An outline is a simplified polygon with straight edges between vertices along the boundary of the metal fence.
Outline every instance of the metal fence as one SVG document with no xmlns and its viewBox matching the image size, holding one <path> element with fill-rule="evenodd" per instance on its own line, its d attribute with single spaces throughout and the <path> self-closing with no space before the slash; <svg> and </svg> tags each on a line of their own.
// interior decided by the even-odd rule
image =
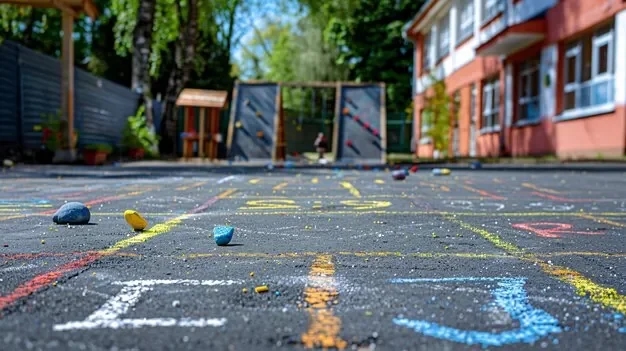
<svg viewBox="0 0 626 351">
<path fill-rule="evenodd" d="M 61 63 L 57 59 L 41 54 L 10 41 L 4 41 L 0 47 L 0 147 L 14 148 L 23 151 L 31 151 L 41 147 L 42 136 L 40 128 L 35 128 L 44 122 L 46 116 L 59 113 L 61 106 Z M 135 114 L 140 97 L 128 88 L 100 78 L 80 69 L 75 69 L 75 96 L 74 100 L 75 126 L 79 135 L 79 146 L 95 143 L 104 143 L 119 147 L 121 143 L 122 133 L 127 117 Z M 160 110 L 160 104 L 155 104 L 155 110 Z"/>
<path fill-rule="evenodd" d="M 411 148 L 412 128 L 413 124 L 412 119 L 407 120 L 407 115 L 403 112 L 398 113 L 387 113 L 387 147 L 388 153 L 411 153 Z"/>
</svg>

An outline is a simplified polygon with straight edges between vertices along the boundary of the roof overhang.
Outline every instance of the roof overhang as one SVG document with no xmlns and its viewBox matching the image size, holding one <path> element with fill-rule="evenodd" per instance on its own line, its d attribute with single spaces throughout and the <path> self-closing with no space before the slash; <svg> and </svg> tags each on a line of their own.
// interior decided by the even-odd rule
<svg viewBox="0 0 626 351">
<path fill-rule="evenodd" d="M 9 4 L 21 6 L 29 6 L 35 8 L 56 8 L 77 18 L 81 13 L 85 13 L 89 17 L 94 20 L 99 16 L 99 12 L 93 0 L 0 0 L 0 4 Z"/>
<path fill-rule="evenodd" d="M 176 102 L 176 106 L 186 106 L 197 107 L 216 108 L 221 109 L 225 107 L 227 99 L 228 92 L 224 91 L 194 89 L 193 89 L 185 88 L 180 94 Z"/>
<path fill-rule="evenodd" d="M 413 19 L 404 25 L 403 29 L 402 34 L 405 39 L 410 39 L 415 38 L 416 34 L 423 29 L 428 22 L 427 20 L 431 14 L 436 14 L 449 2 L 440 0 L 427 0 L 422 6 L 418 12 Z"/>
<path fill-rule="evenodd" d="M 510 26 L 506 28 L 485 42 L 479 45 L 476 49 L 477 56 L 507 56 L 536 43 L 544 39 L 546 31 L 546 20 L 542 18 Z"/>
</svg>

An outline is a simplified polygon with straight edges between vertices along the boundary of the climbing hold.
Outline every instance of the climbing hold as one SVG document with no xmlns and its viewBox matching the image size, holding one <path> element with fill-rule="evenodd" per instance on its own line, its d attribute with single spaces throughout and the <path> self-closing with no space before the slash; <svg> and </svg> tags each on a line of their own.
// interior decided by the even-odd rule
<svg viewBox="0 0 626 351">
<path fill-rule="evenodd" d="M 137 231 L 141 231 L 145 229 L 148 225 L 148 223 L 137 211 L 133 210 L 126 210 L 124 213 L 124 218 L 128 224 L 132 227 L 133 230 Z"/>
<path fill-rule="evenodd" d="M 404 170 L 396 170 L 392 172 L 392 176 L 394 180 L 403 180 L 406 178 L 406 174 Z"/>
<path fill-rule="evenodd" d="M 353 119 L 355 122 L 359 122 L 360 120 L 361 119 L 357 116 L 354 116 Z"/>
<path fill-rule="evenodd" d="M 479 161 L 475 161 L 471 163 L 470 166 L 471 169 L 478 169 L 482 168 L 482 165 Z"/>
<path fill-rule="evenodd" d="M 258 138 L 262 138 L 264 136 L 264 132 L 262 131 L 257 131 L 256 135 L 257 135 Z"/>
<path fill-rule="evenodd" d="M 450 169 L 444 168 L 436 168 L 432 170 L 432 174 L 436 176 L 447 175 L 448 175 L 451 173 Z"/>
<path fill-rule="evenodd" d="M 53 222 L 57 224 L 69 224 L 73 225 L 88 224 L 90 219 L 90 212 L 88 208 L 83 204 L 79 202 L 69 202 L 60 207 L 53 216 Z"/>
<path fill-rule="evenodd" d="M 374 136 L 379 136 L 379 131 L 376 129 L 372 129 L 372 132 Z"/>
<path fill-rule="evenodd" d="M 260 111 L 256 111 L 255 114 L 257 117 L 261 117 L 262 115 Z"/>
<path fill-rule="evenodd" d="M 363 125 L 364 128 L 369 130 L 370 128 L 370 124 L 369 122 L 365 122 Z"/>
<path fill-rule="evenodd" d="M 250 105 L 250 100 L 248 99 L 246 99 L 244 103 L 247 107 L 248 106 Z"/>
<path fill-rule="evenodd" d="M 266 285 L 261 285 L 263 286 L 259 286 L 255 287 L 255 292 L 260 293 L 264 293 L 269 291 L 269 287 Z"/>
<path fill-rule="evenodd" d="M 344 113 L 342 114 L 349 115 L 350 113 L 350 112 L 349 108 L 345 107 L 344 107 L 342 111 Z"/>
<path fill-rule="evenodd" d="M 348 147 L 352 147 L 353 145 L 353 144 L 351 140 L 347 140 L 346 143 L 346 144 Z"/>
<path fill-rule="evenodd" d="M 214 239 L 215 241 L 218 246 L 224 246 L 229 244 L 232 239 L 234 232 L 234 228 L 229 226 L 217 226 L 213 229 L 213 233 Z"/>
<path fill-rule="evenodd" d="M 237 128 L 241 128 L 242 127 L 242 123 L 239 121 L 238 120 L 235 124 L 236 129 Z"/>
</svg>

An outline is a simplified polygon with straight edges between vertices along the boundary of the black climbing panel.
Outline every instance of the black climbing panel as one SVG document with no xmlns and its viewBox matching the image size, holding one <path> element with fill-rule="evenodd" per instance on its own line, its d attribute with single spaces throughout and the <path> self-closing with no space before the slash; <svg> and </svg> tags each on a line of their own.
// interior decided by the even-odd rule
<svg viewBox="0 0 626 351">
<path fill-rule="evenodd" d="M 238 82 L 235 87 L 234 100 L 229 129 L 233 131 L 229 147 L 229 159 L 253 160 L 272 159 L 276 129 L 275 123 L 278 106 L 277 98 L 280 90 L 278 84 L 270 83 L 244 83 Z"/>
<path fill-rule="evenodd" d="M 385 146 L 386 124 L 384 112 L 384 98 L 385 90 L 383 85 L 379 84 L 369 85 L 342 85 L 340 93 L 340 100 L 339 133 L 336 160 L 351 162 L 374 161 L 383 161 L 386 155 Z"/>
</svg>

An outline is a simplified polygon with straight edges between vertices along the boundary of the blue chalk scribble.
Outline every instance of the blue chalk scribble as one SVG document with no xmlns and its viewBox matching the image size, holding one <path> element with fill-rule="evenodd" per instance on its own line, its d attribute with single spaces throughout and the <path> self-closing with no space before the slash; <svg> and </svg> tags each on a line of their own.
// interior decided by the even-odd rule
<svg viewBox="0 0 626 351">
<path fill-rule="evenodd" d="M 527 295 L 524 289 L 525 278 L 490 278 L 468 277 L 469 278 L 415 279 L 391 279 L 392 283 L 456 282 L 467 282 L 490 281 L 497 282 L 498 286 L 492 292 L 496 305 L 504 309 L 513 320 L 519 321 L 519 329 L 495 333 L 471 330 L 464 330 L 446 326 L 424 320 L 413 320 L 405 318 L 396 318 L 392 320 L 394 324 L 412 329 L 416 332 L 433 337 L 446 340 L 470 345 L 495 346 L 518 343 L 532 343 L 552 333 L 558 333 L 562 331 L 556 318 L 543 310 L 535 308 L 529 304 Z"/>
</svg>

